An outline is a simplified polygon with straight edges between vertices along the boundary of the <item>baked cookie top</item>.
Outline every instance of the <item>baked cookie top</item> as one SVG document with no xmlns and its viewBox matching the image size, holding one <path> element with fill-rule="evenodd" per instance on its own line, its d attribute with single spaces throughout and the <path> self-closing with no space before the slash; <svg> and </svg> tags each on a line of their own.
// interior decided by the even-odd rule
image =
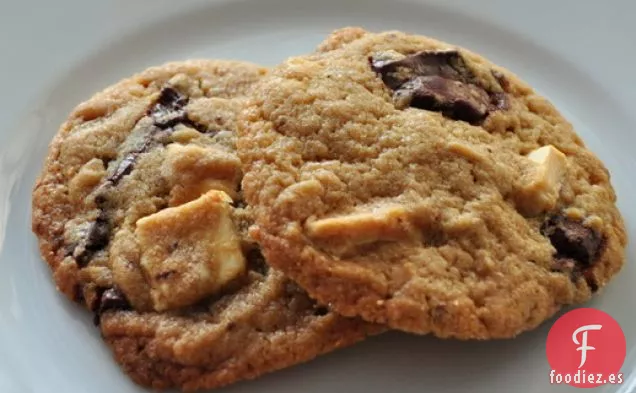
<svg viewBox="0 0 636 393">
<path fill-rule="evenodd" d="M 358 320 L 340 317 L 312 301 L 307 294 L 277 271 L 269 268 L 247 230 L 252 221 L 249 207 L 244 203 L 240 186 L 242 171 L 235 149 L 235 116 L 252 87 L 267 71 L 253 64 L 227 61 L 187 61 L 151 68 L 102 91 L 75 109 L 51 143 L 49 155 L 33 193 L 33 229 L 40 241 L 41 253 L 51 267 L 59 290 L 93 311 L 106 341 L 110 344 L 119 363 L 136 382 L 155 388 L 177 387 L 188 390 L 217 387 L 310 359 L 320 354 L 362 339 L 366 333 L 377 329 Z"/>
<path fill-rule="evenodd" d="M 537 326 L 564 305 L 583 302 L 612 278 L 623 265 L 626 236 L 607 170 L 553 106 L 512 73 L 467 50 L 429 38 L 394 31 L 374 34 L 355 27 L 334 32 L 313 55 L 291 58 L 273 70 L 258 87 L 239 121 L 239 154 L 245 166 L 244 197 L 255 208 L 257 225 L 253 233 L 271 264 L 287 274 L 319 301 L 348 316 L 356 316 L 406 331 L 449 337 L 483 339 L 509 337 Z"/>
</svg>

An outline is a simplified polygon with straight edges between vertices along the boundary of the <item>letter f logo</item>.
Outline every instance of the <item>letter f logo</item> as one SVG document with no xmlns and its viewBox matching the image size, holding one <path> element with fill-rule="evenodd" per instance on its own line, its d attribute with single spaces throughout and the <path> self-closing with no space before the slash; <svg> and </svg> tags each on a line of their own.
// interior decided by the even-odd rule
<svg viewBox="0 0 636 393">
<path fill-rule="evenodd" d="M 581 352 L 581 361 L 578 367 L 579 369 L 585 364 L 587 351 L 591 350 L 595 350 L 596 348 L 587 345 L 588 341 L 588 331 L 593 330 L 601 330 L 602 326 L 603 325 L 597 324 L 593 325 L 588 325 L 582 326 L 575 330 L 572 336 L 572 339 L 575 344 L 580 345 L 576 350 Z M 581 342 L 577 339 L 578 333 L 582 333 L 582 338 Z"/>
</svg>

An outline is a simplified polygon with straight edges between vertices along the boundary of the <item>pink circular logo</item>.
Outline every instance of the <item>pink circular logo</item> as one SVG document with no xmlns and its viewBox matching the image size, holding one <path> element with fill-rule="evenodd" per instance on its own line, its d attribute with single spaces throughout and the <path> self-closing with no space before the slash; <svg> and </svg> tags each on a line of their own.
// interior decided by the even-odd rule
<svg viewBox="0 0 636 393">
<path fill-rule="evenodd" d="M 569 312 L 560 317 L 552 327 L 548 335 L 546 346 L 546 354 L 551 367 L 550 378 L 550 383 L 561 384 L 568 384 L 575 387 L 583 387 L 587 388 L 600 386 L 608 383 L 613 384 L 619 384 L 623 382 L 620 371 L 626 356 L 626 342 L 624 334 L 620 326 L 608 313 L 592 308 L 581 308 Z"/>
</svg>

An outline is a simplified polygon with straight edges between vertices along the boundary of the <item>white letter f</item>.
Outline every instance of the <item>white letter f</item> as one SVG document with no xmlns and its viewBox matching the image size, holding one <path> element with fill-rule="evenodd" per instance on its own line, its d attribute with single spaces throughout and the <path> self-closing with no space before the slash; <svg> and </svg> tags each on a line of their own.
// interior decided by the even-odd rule
<svg viewBox="0 0 636 393">
<path fill-rule="evenodd" d="M 595 348 L 587 345 L 588 331 L 591 330 L 601 330 L 602 326 L 603 325 L 598 324 L 594 325 L 588 325 L 582 326 L 575 330 L 572 336 L 573 342 L 578 345 L 580 344 L 580 347 L 577 348 L 577 351 L 581 351 L 581 362 L 578 368 L 580 369 L 586 362 L 586 354 L 588 350 L 595 350 Z M 577 335 L 582 332 L 582 342 L 580 343 L 577 338 Z"/>
</svg>

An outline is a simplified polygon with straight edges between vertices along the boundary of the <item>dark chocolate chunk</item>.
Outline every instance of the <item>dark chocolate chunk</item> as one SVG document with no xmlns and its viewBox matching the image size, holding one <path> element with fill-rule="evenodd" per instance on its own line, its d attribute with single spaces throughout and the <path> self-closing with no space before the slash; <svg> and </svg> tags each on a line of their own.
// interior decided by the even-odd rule
<svg viewBox="0 0 636 393">
<path fill-rule="evenodd" d="M 328 314 L 329 310 L 327 307 L 319 305 L 314 305 L 313 311 L 313 315 L 318 316 L 323 316 Z"/>
<path fill-rule="evenodd" d="M 92 308 L 95 313 L 94 320 L 94 325 L 99 325 L 101 315 L 105 312 L 111 310 L 129 310 L 132 308 L 122 291 L 115 287 L 107 289 L 101 288 L 97 292 L 98 299 Z"/>
<path fill-rule="evenodd" d="M 144 153 L 157 143 L 155 139 L 155 135 L 160 130 L 156 129 L 152 129 L 147 134 L 144 139 L 142 144 L 124 155 L 123 159 L 119 162 L 113 173 L 106 178 L 106 183 L 113 185 L 118 184 L 121 179 L 131 173 L 140 154 Z M 100 198 L 105 198 L 105 196 L 101 194 Z M 99 203 L 97 199 L 95 203 Z"/>
<path fill-rule="evenodd" d="M 74 257 L 75 260 L 77 264 L 80 268 L 85 267 L 89 263 L 92 258 L 94 254 L 93 252 L 84 248 L 80 248 L 80 246 L 76 247 L 76 251 L 79 250 Z"/>
<path fill-rule="evenodd" d="M 154 146 L 159 145 L 158 137 L 162 130 L 158 128 L 151 128 L 145 136 L 142 144 L 134 149 L 128 152 L 119 163 L 111 175 L 107 177 L 106 182 L 112 185 L 117 185 L 121 179 L 131 173 L 137 160 L 141 154 L 146 152 L 153 148 Z"/>
<path fill-rule="evenodd" d="M 596 292 L 599 288 L 595 278 L 592 272 L 589 268 L 598 260 L 603 248 L 603 237 L 596 231 L 590 228 L 585 227 L 580 221 L 573 220 L 560 215 L 554 215 L 547 219 L 541 227 L 541 233 L 548 238 L 556 250 L 552 271 L 565 273 L 570 275 L 571 280 L 575 282 L 583 275 L 587 284 L 592 292 Z"/>
<path fill-rule="evenodd" d="M 126 153 L 113 172 L 106 179 L 106 186 L 111 185 L 117 185 L 121 179 L 131 173 L 137 160 L 141 154 L 146 152 L 155 146 L 159 144 L 158 137 L 162 130 L 161 129 L 152 127 L 145 136 L 141 145 Z M 104 198 L 103 194 L 101 197 Z"/>
<path fill-rule="evenodd" d="M 118 165 L 112 174 L 107 177 L 107 181 L 111 183 L 116 184 L 125 176 L 129 174 L 132 170 L 136 160 L 139 154 L 138 152 L 132 152 L 125 156 Z"/>
<path fill-rule="evenodd" d="M 396 61 L 377 60 L 371 59 L 372 68 L 381 75 L 385 84 L 392 89 L 396 89 L 409 80 L 419 76 L 438 76 L 442 78 L 458 81 L 464 83 L 471 83 L 474 78 L 472 74 L 469 70 L 460 54 L 454 50 L 447 51 L 426 51 L 417 53 Z"/>
<path fill-rule="evenodd" d="M 166 87 L 161 91 L 160 96 L 155 105 L 149 110 L 149 114 L 152 118 L 155 126 L 161 129 L 165 129 L 173 127 L 179 123 L 192 128 L 202 133 L 209 133 L 207 127 L 188 118 L 185 108 L 189 101 L 188 97 L 181 94 L 176 90 L 170 87 Z"/>
<path fill-rule="evenodd" d="M 444 116 L 457 120 L 462 120 L 472 124 L 480 124 L 488 115 L 491 111 L 507 109 L 509 105 L 508 98 L 505 93 L 491 92 L 480 85 L 458 51 L 451 50 L 447 51 L 426 51 L 414 54 L 396 61 L 369 58 L 372 69 L 380 74 L 384 83 L 394 91 L 394 100 L 401 106 L 410 106 L 422 109 L 441 112 Z"/>
<path fill-rule="evenodd" d="M 91 226 L 91 229 L 88 233 L 87 238 L 87 248 L 95 250 L 101 249 L 107 245 L 109 241 L 110 233 L 110 226 L 106 214 L 102 211 L 95 221 Z"/>
<path fill-rule="evenodd" d="M 246 258 L 248 266 L 248 269 L 253 271 L 262 275 L 266 275 L 269 269 L 269 267 L 266 262 L 264 257 L 261 252 L 260 249 L 255 247 L 249 250 L 246 254 Z"/>
<path fill-rule="evenodd" d="M 161 92 L 157 101 L 148 111 L 148 115 L 152 118 L 154 127 L 148 129 L 141 145 L 126 153 L 115 169 L 112 174 L 107 177 L 106 181 L 112 185 L 116 185 L 123 177 L 131 173 L 140 155 L 150 150 L 154 147 L 160 144 L 162 139 L 172 133 L 171 128 L 178 124 L 183 124 L 197 130 L 202 133 L 208 133 L 208 128 L 187 118 L 187 114 L 184 108 L 188 102 L 188 98 L 182 95 L 173 88 L 165 87 Z"/>
<path fill-rule="evenodd" d="M 602 242 L 602 236 L 596 231 L 583 225 L 582 222 L 567 218 L 561 215 L 556 215 L 551 217 L 542 225 L 541 232 L 544 236 L 547 236 L 557 252 L 557 257 L 564 258 L 568 258 L 573 260 L 582 267 L 587 267 L 594 263 L 600 254 Z"/>
<path fill-rule="evenodd" d="M 95 221 L 91 223 L 83 238 L 74 250 L 73 255 L 79 267 L 83 267 L 87 265 L 93 257 L 95 253 L 103 249 L 108 245 L 110 234 L 110 225 L 104 211 L 101 211 L 100 214 Z"/>
<path fill-rule="evenodd" d="M 164 108 L 168 111 L 173 110 L 179 110 L 186 106 L 188 102 L 188 98 L 180 93 L 175 89 L 171 87 L 164 87 L 161 91 L 159 97 L 155 106 Z"/>
<path fill-rule="evenodd" d="M 131 307 L 124 294 L 117 288 L 113 287 L 104 291 L 101 297 L 99 309 L 100 314 L 108 310 L 123 310 L 130 309 Z"/>
<path fill-rule="evenodd" d="M 150 109 L 148 114 L 152 119 L 155 126 L 162 129 L 170 128 L 179 123 L 183 122 L 187 119 L 185 109 L 184 109 L 188 102 L 188 98 L 182 95 L 176 90 L 170 87 L 166 87 L 161 90 L 160 95 L 156 103 Z"/>
<path fill-rule="evenodd" d="M 396 96 L 407 100 L 410 106 L 417 108 L 441 112 L 447 117 L 466 121 L 470 123 L 477 123 L 481 121 L 487 116 L 490 103 L 490 98 L 485 91 L 472 84 L 465 84 L 457 81 L 436 76 L 424 76 L 412 79 L 408 81 L 395 91 Z"/>
</svg>

